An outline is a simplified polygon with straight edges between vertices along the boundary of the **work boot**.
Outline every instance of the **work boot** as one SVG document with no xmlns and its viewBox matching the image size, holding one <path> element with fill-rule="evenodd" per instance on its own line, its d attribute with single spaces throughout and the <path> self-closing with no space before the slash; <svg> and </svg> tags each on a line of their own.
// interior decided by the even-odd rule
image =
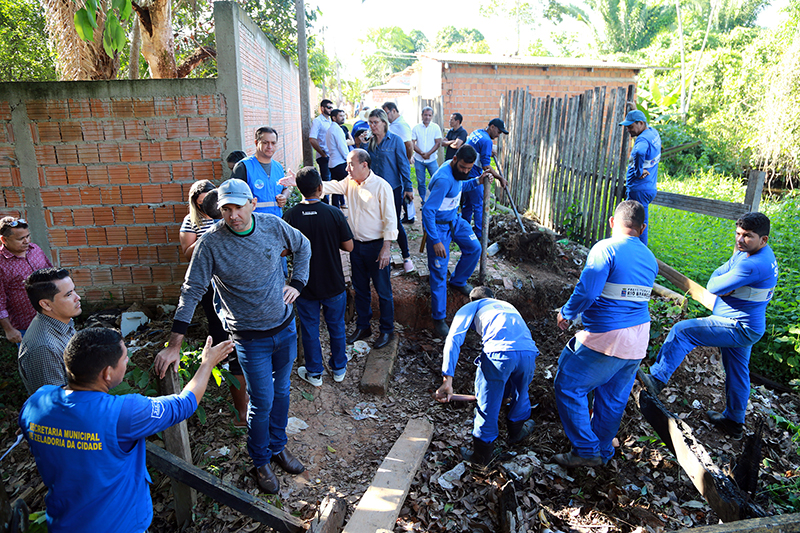
<svg viewBox="0 0 800 533">
<path fill-rule="evenodd" d="M 436 336 L 443 339 L 446 338 L 449 332 L 449 328 L 446 323 L 444 319 L 434 319 L 434 324 L 433 331 Z"/>
<path fill-rule="evenodd" d="M 454 285 L 448 282 L 449 287 L 453 290 L 465 296 L 469 297 L 471 290 L 472 292 L 473 286 L 468 283 L 462 286 Z"/>
<path fill-rule="evenodd" d="M 465 447 L 461 447 L 462 456 L 463 460 L 467 461 L 479 466 L 485 467 L 490 463 L 493 457 L 494 449 L 494 443 L 487 443 L 473 436 L 473 446 L 471 451 Z"/>
<path fill-rule="evenodd" d="M 273 472 L 268 464 L 257 468 L 256 470 L 257 476 L 257 482 L 262 491 L 268 494 L 277 494 L 279 490 L 280 486 L 279 480 Z"/>
<path fill-rule="evenodd" d="M 605 465 L 606 461 L 600 456 L 594 457 L 582 457 L 575 454 L 573 449 L 568 453 L 557 454 L 552 457 L 552 461 L 562 466 L 569 468 L 581 466 L 593 467 Z"/>
<path fill-rule="evenodd" d="M 527 419 L 529 420 L 512 422 L 513 421 L 507 421 L 507 427 L 508 431 L 507 444 L 512 445 L 520 442 L 529 436 L 532 432 L 535 426 L 535 422 L 531 419 Z"/>
<path fill-rule="evenodd" d="M 640 367 L 637 371 L 637 379 L 643 384 L 650 394 L 656 397 L 659 395 L 662 390 L 666 387 L 666 383 L 662 382 L 650 374 L 645 374 Z"/>
<path fill-rule="evenodd" d="M 721 413 L 711 410 L 707 411 L 707 413 L 709 420 L 713 425 L 725 433 L 729 435 L 735 440 L 741 440 L 743 436 L 744 424 L 736 422 L 726 417 Z"/>
</svg>

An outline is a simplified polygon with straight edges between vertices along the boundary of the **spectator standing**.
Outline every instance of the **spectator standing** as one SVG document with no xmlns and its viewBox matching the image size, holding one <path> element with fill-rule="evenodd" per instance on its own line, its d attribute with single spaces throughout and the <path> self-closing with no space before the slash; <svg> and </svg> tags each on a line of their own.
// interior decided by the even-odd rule
<svg viewBox="0 0 800 533">
<path fill-rule="evenodd" d="M 426 172 L 432 177 L 438 169 L 437 154 L 442 142 L 442 132 L 438 124 L 432 122 L 433 112 L 432 107 L 425 107 L 422 111 L 422 123 L 415 126 L 412 131 L 412 137 L 414 152 L 413 156 L 418 189 L 420 196 L 420 206 L 424 205 L 426 197 L 426 183 L 427 179 Z"/>
<path fill-rule="evenodd" d="M 331 101 L 327 99 L 323 99 L 320 103 L 320 113 L 313 121 L 310 129 L 309 140 L 312 146 L 318 155 L 316 159 L 323 181 L 329 181 L 331 176 L 329 168 L 329 156 L 326 141 L 327 133 L 332 123 L 331 116 L 333 105 Z"/>
<path fill-rule="evenodd" d="M 326 144 L 329 155 L 329 164 L 331 179 L 339 182 L 347 176 L 346 164 L 346 160 L 349 150 L 345 133 L 342 128 L 345 118 L 345 112 L 339 109 L 334 109 L 331 113 L 332 125 L 328 130 L 326 137 Z M 343 196 L 339 195 L 333 195 L 331 202 L 334 207 L 340 207 L 343 203 Z"/>
<path fill-rule="evenodd" d="M 277 147 L 278 135 L 276 130 L 266 125 L 257 129 L 255 133 L 255 142 L 256 150 L 253 156 L 246 157 L 234 166 L 232 177 L 246 182 L 257 200 L 256 212 L 273 214 L 278 217 L 282 217 L 282 209 L 286 204 L 289 193 L 288 189 L 281 186 L 278 182 L 284 175 L 284 170 L 281 164 L 273 159 Z"/>
<path fill-rule="evenodd" d="M 449 120 L 449 124 L 450 128 L 446 135 L 446 139 L 442 143 L 445 147 L 445 161 L 451 160 L 459 148 L 466 142 L 468 134 L 466 130 L 462 127 L 463 117 L 460 113 L 453 113 Z"/>
<path fill-rule="evenodd" d="M 237 163 L 248 156 L 244 151 L 238 151 L 238 150 L 230 153 L 226 158 L 226 162 L 230 170 L 232 171 Z"/>
</svg>

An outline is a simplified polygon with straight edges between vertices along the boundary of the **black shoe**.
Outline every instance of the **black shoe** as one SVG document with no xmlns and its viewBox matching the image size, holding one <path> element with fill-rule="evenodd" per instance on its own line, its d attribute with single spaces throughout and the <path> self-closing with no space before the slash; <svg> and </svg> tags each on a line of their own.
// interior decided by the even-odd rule
<svg viewBox="0 0 800 533">
<path fill-rule="evenodd" d="M 375 342 L 373 346 L 374 349 L 379 349 L 384 347 L 389 344 L 393 337 L 393 332 L 381 332 Z"/>
<path fill-rule="evenodd" d="M 406 218 L 403 218 L 401 222 L 404 224 L 414 224 L 415 222 L 415 218 L 410 219 Z"/>
<path fill-rule="evenodd" d="M 288 473 L 293 474 L 301 474 L 305 469 L 304 465 L 288 451 L 285 447 L 279 454 L 273 454 L 271 461 L 279 466 Z"/>
<path fill-rule="evenodd" d="M 514 422 L 508 421 L 507 424 L 508 433 L 507 444 L 512 445 L 522 441 L 530 435 L 535 427 L 535 422 L 531 419 L 527 420 Z"/>
<path fill-rule="evenodd" d="M 741 440 L 744 432 L 744 424 L 738 423 L 726 417 L 721 413 L 711 410 L 707 411 L 707 413 L 709 420 L 712 424 L 725 433 L 729 435 L 735 440 Z"/>
<path fill-rule="evenodd" d="M 599 456 L 595 457 L 582 457 L 575 454 L 573 449 L 572 451 L 567 453 L 557 454 L 552 457 L 552 461 L 562 466 L 569 468 L 581 466 L 593 467 L 605 465 L 608 462 Z"/>
<path fill-rule="evenodd" d="M 489 465 L 494 455 L 494 443 L 487 443 L 473 436 L 473 446 L 471 451 L 465 447 L 461 447 L 462 457 L 463 459 L 476 465 L 484 467 Z"/>
<path fill-rule="evenodd" d="M 346 343 L 351 345 L 356 341 L 368 338 L 371 336 L 371 330 L 368 326 L 366 329 L 362 329 L 356 328 L 346 339 Z"/>
<path fill-rule="evenodd" d="M 448 286 L 455 291 L 465 296 L 469 297 L 470 293 L 474 288 L 468 283 L 463 286 L 454 285 L 448 282 Z"/>
<path fill-rule="evenodd" d="M 433 332 L 436 336 L 443 339 L 446 338 L 449 332 L 449 328 L 446 323 L 444 319 L 434 320 Z"/>
<path fill-rule="evenodd" d="M 659 395 L 662 390 L 666 387 L 666 383 L 662 382 L 650 374 L 645 374 L 640 367 L 637 371 L 637 379 L 645 386 L 649 393 L 656 397 Z"/>
<path fill-rule="evenodd" d="M 256 469 L 257 478 L 257 482 L 262 491 L 268 494 L 277 494 L 279 490 L 280 486 L 279 480 L 268 465 L 264 465 Z"/>
</svg>

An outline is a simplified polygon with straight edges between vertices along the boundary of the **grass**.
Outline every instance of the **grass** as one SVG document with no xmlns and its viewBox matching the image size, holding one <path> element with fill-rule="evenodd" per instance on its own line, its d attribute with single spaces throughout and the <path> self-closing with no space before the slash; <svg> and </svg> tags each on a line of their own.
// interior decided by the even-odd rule
<svg viewBox="0 0 800 533">
<path fill-rule="evenodd" d="M 779 283 L 772 301 L 767 309 L 767 332 L 753 348 L 752 368 L 779 381 L 788 382 L 800 378 L 800 267 L 800 244 L 796 237 L 800 232 L 800 195 L 791 195 L 780 199 L 763 201 L 759 209 L 771 218 L 770 244 L 778 260 L 780 271 Z M 730 258 L 734 249 L 735 221 L 658 206 L 650 206 L 650 248 L 657 257 L 704 286 L 715 269 Z M 673 178 L 668 176 L 659 181 L 659 190 L 726 201 L 743 202 L 745 187 L 738 179 L 709 172 L 702 172 L 689 177 Z M 694 315 L 705 315 L 709 312 L 697 304 L 691 308 Z"/>
</svg>

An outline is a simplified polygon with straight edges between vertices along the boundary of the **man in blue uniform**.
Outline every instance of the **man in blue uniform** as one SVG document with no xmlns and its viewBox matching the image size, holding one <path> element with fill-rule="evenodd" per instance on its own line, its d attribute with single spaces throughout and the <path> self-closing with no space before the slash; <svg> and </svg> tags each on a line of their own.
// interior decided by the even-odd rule
<svg viewBox="0 0 800 533">
<path fill-rule="evenodd" d="M 730 260 L 715 270 L 705 288 L 716 297 L 711 316 L 678 322 L 670 331 L 649 374 L 639 373 L 639 378 L 653 395 L 659 394 L 687 354 L 698 346 L 712 346 L 720 348 L 726 376 L 726 407 L 723 412 L 707 411 L 708 417 L 713 424 L 737 440 L 743 436 L 746 409 L 750 390 L 749 361 L 752 346 L 760 339 L 766 329 L 765 312 L 778 280 L 778 264 L 769 244 L 770 221 L 763 213 L 744 214 L 736 223 L 736 250 Z"/>
<path fill-rule="evenodd" d="M 474 166 L 469 174 L 470 178 L 477 177 L 487 172 L 491 173 L 497 179 L 501 178 L 498 172 L 491 167 L 491 160 L 494 148 L 493 141 L 501 134 L 508 134 L 503 121 L 499 117 L 491 120 L 486 128 L 473 131 L 467 138 L 466 144 L 474 147 L 478 154 L 480 160 Z M 475 234 L 480 238 L 482 233 L 484 187 L 480 185 L 474 189 L 464 192 L 462 207 L 462 216 L 469 224 L 474 219 Z"/>
<path fill-rule="evenodd" d="M 530 330 L 517 310 L 509 303 L 495 299 L 491 290 L 485 287 L 476 287 L 470 294 L 470 303 L 462 307 L 456 314 L 446 340 L 443 356 L 443 383 L 436 392 L 436 399 L 440 402 L 448 402 L 453 394 L 452 381 L 461 348 L 468 330 L 473 328 L 482 338 L 483 350 L 474 362 L 478 367 L 475 379 L 475 392 L 478 404 L 474 422 L 472 451 L 461 449 L 464 459 L 480 465 L 486 465 L 491 461 L 494 447 L 493 443 L 498 437 L 498 417 L 504 398 L 511 398 L 510 408 L 507 416 L 508 444 L 518 443 L 528 436 L 534 428 L 528 391 L 535 369 L 535 359 L 539 352 L 531 336 Z"/>
<path fill-rule="evenodd" d="M 279 162 L 272 159 L 277 148 L 278 132 L 270 127 L 264 126 L 257 129 L 255 135 L 256 150 L 254 155 L 245 158 L 234 166 L 232 177 L 247 182 L 257 202 L 255 211 L 261 213 L 267 213 L 282 217 L 282 208 L 286 205 L 289 189 L 279 185 L 278 181 L 284 177 L 284 169 Z"/>
<path fill-rule="evenodd" d="M 649 222 L 648 207 L 657 194 L 657 181 L 658 167 L 661 155 L 661 139 L 659 133 L 652 127 L 648 127 L 645 116 L 641 111 L 635 110 L 628 113 L 620 125 L 625 127 L 630 135 L 636 138 L 631 154 L 626 176 L 627 199 L 639 202 L 645 208 L 645 228 L 639 239 L 646 245 L 648 240 L 647 227 Z"/>
<path fill-rule="evenodd" d="M 443 339 L 448 333 L 448 328 L 445 322 L 447 298 L 447 279 L 450 243 L 454 240 L 461 250 L 461 257 L 449 282 L 454 289 L 468 296 L 473 288 L 466 283 L 479 261 L 481 248 L 479 242 L 469 225 L 464 219 L 458 216 L 457 211 L 462 194 L 480 187 L 479 178 L 469 179 L 470 172 L 477 158 L 477 153 L 472 146 L 466 145 L 458 150 L 455 157 L 441 166 L 430 180 L 428 199 L 422 209 L 423 226 L 427 236 L 427 251 L 432 303 L 432 315 L 435 333 Z"/>
<path fill-rule="evenodd" d="M 570 321 L 581 315 L 585 329 L 577 333 L 562 352 L 554 385 L 557 408 L 566 434 L 572 445 L 572 452 L 554 455 L 553 460 L 564 466 L 600 466 L 614 456 L 612 441 L 616 434 L 634 381 L 639 362 L 645 356 L 649 340 L 650 320 L 648 305 L 650 294 L 658 269 L 655 257 L 638 238 L 644 229 L 644 209 L 638 202 L 627 200 L 619 204 L 610 220 L 613 236 L 595 244 L 588 255 L 586 266 L 572 295 L 559 312 L 557 324 L 563 330 L 568 329 Z M 594 392 L 593 415 L 590 411 L 588 394 Z"/>
<path fill-rule="evenodd" d="M 44 385 L 26 401 L 19 416 L 19 425 L 26 437 L 41 476 L 48 489 L 46 498 L 47 524 L 49 532 L 109 532 L 130 533 L 146 531 L 152 520 L 153 512 L 149 486 L 150 478 L 146 466 L 145 438 L 178 423 L 192 415 L 203 396 L 214 366 L 223 361 L 233 348 L 233 342 L 228 340 L 212 347 L 210 335 L 201 356 L 201 364 L 193 378 L 179 395 L 151 398 L 136 394 L 112 395 L 107 392 L 121 383 L 127 370 L 127 350 L 118 331 L 105 328 L 88 328 L 78 332 L 67 345 L 64 355 L 68 379 L 68 386 Z"/>
</svg>

